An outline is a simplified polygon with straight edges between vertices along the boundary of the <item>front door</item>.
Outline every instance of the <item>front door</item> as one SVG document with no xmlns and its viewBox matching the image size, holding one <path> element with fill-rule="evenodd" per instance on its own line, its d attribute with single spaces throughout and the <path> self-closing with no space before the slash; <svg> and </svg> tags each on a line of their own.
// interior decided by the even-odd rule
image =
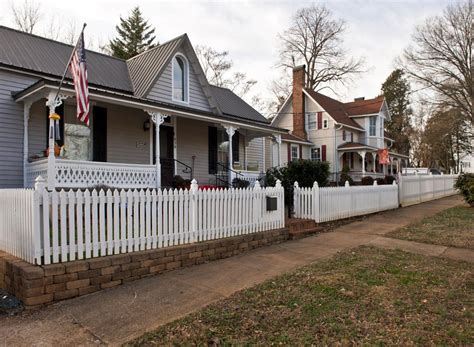
<svg viewBox="0 0 474 347">
<path fill-rule="evenodd" d="M 161 174 L 161 183 L 162 187 L 170 187 L 173 185 L 174 177 L 174 147 L 173 143 L 174 133 L 174 128 L 170 126 L 160 126 L 160 152 Z M 153 158 L 155 158 L 156 148 L 155 132 L 153 132 Z"/>
</svg>

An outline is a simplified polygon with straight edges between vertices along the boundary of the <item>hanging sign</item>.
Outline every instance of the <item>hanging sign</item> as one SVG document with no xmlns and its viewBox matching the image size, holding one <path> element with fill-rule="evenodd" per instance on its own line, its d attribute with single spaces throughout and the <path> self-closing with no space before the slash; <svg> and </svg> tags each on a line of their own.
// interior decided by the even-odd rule
<svg viewBox="0 0 474 347">
<path fill-rule="evenodd" d="M 379 162 L 380 165 L 389 164 L 389 159 L 388 148 L 386 148 L 378 150 Z"/>
</svg>

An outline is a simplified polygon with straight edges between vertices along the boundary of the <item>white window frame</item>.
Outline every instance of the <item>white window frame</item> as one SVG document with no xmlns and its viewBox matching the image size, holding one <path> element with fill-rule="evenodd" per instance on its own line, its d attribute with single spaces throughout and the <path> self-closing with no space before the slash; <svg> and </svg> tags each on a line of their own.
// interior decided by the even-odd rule
<svg viewBox="0 0 474 347">
<path fill-rule="evenodd" d="M 373 116 L 369 117 L 369 137 L 376 137 L 377 135 L 377 116 Z M 372 120 L 375 120 L 375 122 L 372 126 Z M 373 133 L 372 135 L 372 131 L 373 129 Z"/>
<path fill-rule="evenodd" d="M 189 63 L 187 59 L 183 54 L 179 53 L 178 53 L 173 56 L 173 58 L 171 61 L 172 70 L 171 75 L 171 83 L 172 81 L 171 89 L 171 93 L 172 101 L 177 102 L 184 104 L 189 104 Z M 183 60 L 184 64 L 184 79 L 185 85 L 183 89 L 184 89 L 185 95 L 185 100 L 176 99 L 174 96 L 174 60 L 178 57 Z"/>
<path fill-rule="evenodd" d="M 322 151 L 321 146 L 313 146 L 315 147 L 311 147 L 310 152 L 310 159 L 313 161 L 320 161 L 318 162 L 322 161 L 321 155 L 322 157 Z M 319 150 L 319 158 L 313 158 L 313 150 L 315 150 L 315 149 Z"/>
<path fill-rule="evenodd" d="M 327 117 L 323 117 L 322 122 L 322 129 L 329 129 L 329 118 Z"/>
<path fill-rule="evenodd" d="M 290 161 L 300 160 L 300 156 L 299 145 L 295 144 L 290 144 Z M 296 157 L 293 156 L 293 149 L 296 148 Z"/>
<path fill-rule="evenodd" d="M 315 112 L 307 112 L 306 114 L 307 130 L 316 130 L 317 128 L 317 113 Z M 310 121 L 310 117 L 314 117 L 314 121 Z"/>
</svg>

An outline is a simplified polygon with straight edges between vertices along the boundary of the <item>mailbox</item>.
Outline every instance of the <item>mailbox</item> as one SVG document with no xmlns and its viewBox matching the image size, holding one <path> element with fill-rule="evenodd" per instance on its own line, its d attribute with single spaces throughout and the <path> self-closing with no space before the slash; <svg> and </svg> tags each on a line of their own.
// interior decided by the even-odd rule
<svg viewBox="0 0 474 347">
<path fill-rule="evenodd" d="M 266 196 L 266 210 L 269 211 L 276 211 L 277 209 L 277 197 L 275 196 Z"/>
</svg>

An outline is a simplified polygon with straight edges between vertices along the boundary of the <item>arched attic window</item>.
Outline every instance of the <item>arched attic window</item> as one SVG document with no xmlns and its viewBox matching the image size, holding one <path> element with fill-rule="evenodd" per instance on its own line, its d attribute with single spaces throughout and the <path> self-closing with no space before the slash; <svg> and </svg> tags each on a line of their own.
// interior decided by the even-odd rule
<svg viewBox="0 0 474 347">
<path fill-rule="evenodd" d="M 173 82 L 172 86 L 173 100 L 183 102 L 188 102 L 188 64 L 186 59 L 181 55 L 177 55 L 173 58 L 172 65 Z"/>
</svg>

